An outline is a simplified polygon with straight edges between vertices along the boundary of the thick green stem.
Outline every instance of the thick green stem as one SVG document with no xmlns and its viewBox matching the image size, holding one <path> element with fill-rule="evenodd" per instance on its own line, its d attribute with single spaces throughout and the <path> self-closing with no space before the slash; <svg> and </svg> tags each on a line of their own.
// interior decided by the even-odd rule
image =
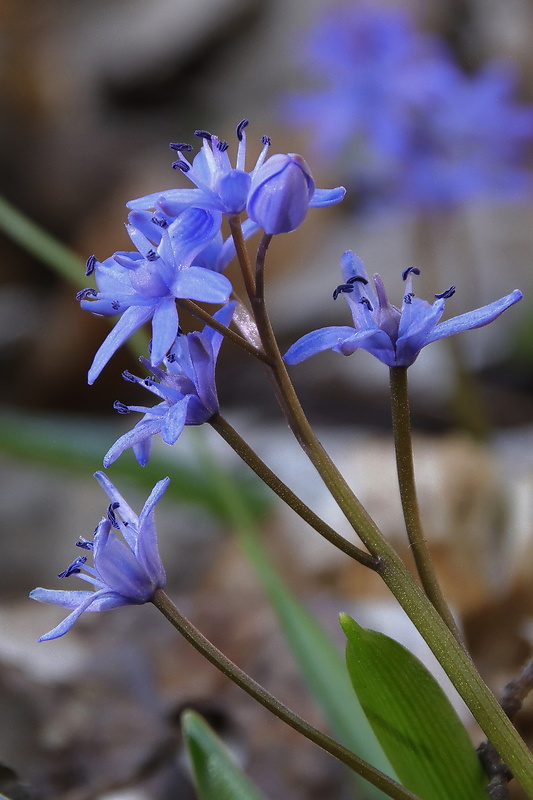
<svg viewBox="0 0 533 800">
<path fill-rule="evenodd" d="M 247 294 L 251 303 L 256 294 L 255 279 L 249 257 L 242 229 L 240 217 L 237 213 L 228 216 L 229 225 L 235 246 L 236 253 L 241 270 Z"/>
<path fill-rule="evenodd" d="M 407 367 L 391 367 L 390 372 L 390 388 L 393 429 L 400 496 L 406 529 L 419 576 L 426 594 L 459 643 L 464 646 L 461 635 L 439 585 L 423 530 L 417 497 L 412 447 L 408 386 Z"/>
<path fill-rule="evenodd" d="M 328 525 L 295 495 L 290 489 L 259 457 L 255 452 L 220 414 L 216 414 L 209 421 L 211 425 L 225 440 L 239 456 L 263 481 L 269 487 L 306 522 L 332 544 L 349 556 L 370 569 L 376 569 L 376 561 L 367 553 L 344 538 Z"/>
<path fill-rule="evenodd" d="M 420 800 L 415 795 L 332 739 L 312 726 L 284 705 L 230 660 L 196 629 L 188 619 L 184 617 L 166 594 L 161 590 L 157 590 L 152 599 L 153 603 L 195 649 L 218 669 L 253 698 L 281 720 L 349 767 L 358 774 L 396 800 Z"/>
<path fill-rule="evenodd" d="M 262 297 L 253 303 L 253 310 L 265 352 L 272 363 L 271 374 L 279 403 L 293 432 L 346 517 L 370 553 L 379 560 L 378 571 L 384 581 L 430 647 L 485 734 L 496 748 L 503 760 L 510 768 L 529 798 L 533 799 L 533 757 L 492 693 L 480 676 L 471 660 L 396 553 L 385 540 L 375 523 L 361 504 L 316 437 L 302 409 L 279 350 Z"/>
</svg>

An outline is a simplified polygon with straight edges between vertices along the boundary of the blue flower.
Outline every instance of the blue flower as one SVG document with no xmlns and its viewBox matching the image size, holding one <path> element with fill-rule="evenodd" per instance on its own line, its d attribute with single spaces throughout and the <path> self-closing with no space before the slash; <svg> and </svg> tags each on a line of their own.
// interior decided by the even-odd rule
<svg viewBox="0 0 533 800">
<path fill-rule="evenodd" d="M 285 159 L 285 165 L 299 162 L 293 160 L 302 158 L 293 154 L 273 156 L 265 163 L 270 141 L 265 135 L 262 139 L 263 148 L 251 172 L 245 171 L 246 141 L 245 129 L 249 120 L 242 120 L 237 127 L 238 149 L 235 169 L 231 164 L 227 151 L 229 143 L 206 131 L 195 131 L 195 135 L 203 138 L 203 145 L 191 164 L 184 154 L 193 148 L 185 143 L 174 143 L 169 146 L 180 154 L 172 166 L 181 171 L 195 184 L 196 188 L 172 189 L 154 193 L 129 202 L 127 207 L 137 210 L 153 209 L 170 217 L 175 217 L 191 206 L 213 210 L 231 215 L 240 213 L 245 210 L 252 194 L 269 174 L 273 164 L 278 165 L 277 159 Z M 316 190 L 309 172 L 312 188 L 305 192 L 306 196 L 305 212 L 310 207 L 320 207 L 341 202 L 345 192 L 341 186 L 331 190 Z M 298 184 L 296 204 L 300 207 L 302 203 L 302 192 Z M 264 177 L 256 179 L 259 174 Z"/>
<path fill-rule="evenodd" d="M 213 303 L 227 302 L 232 287 L 227 278 L 213 270 L 192 264 L 195 259 L 220 233 L 221 213 L 190 207 L 169 223 L 165 217 L 151 215 L 154 222 L 149 229 L 145 214 L 130 214 L 127 230 L 138 252 L 118 252 L 100 264 L 93 256 L 88 262 L 88 274 L 94 273 L 99 292 L 88 288 L 78 294 L 82 308 L 103 315 L 122 315 L 95 355 L 87 380 L 92 384 L 116 350 L 144 323 L 152 319 L 151 364 L 160 364 L 173 343 L 178 331 L 178 316 L 175 298 L 188 299 Z"/>
<path fill-rule="evenodd" d="M 160 398 L 162 402 L 153 407 L 129 406 L 119 402 L 114 404 L 119 413 L 140 412 L 145 415 L 133 429 L 119 438 L 104 457 L 104 466 L 109 467 L 127 448 L 132 447 L 139 463 L 143 466 L 147 463 L 150 455 L 153 436 L 159 433 L 165 443 L 171 445 L 175 443 L 186 425 L 200 425 L 206 422 L 219 411 L 215 382 L 215 367 L 223 335 L 207 325 L 202 331 L 178 336 L 173 348 L 165 360 L 166 371 L 157 367 L 150 367 L 145 360 L 140 359 L 151 371 L 156 379 L 143 379 L 124 372 L 125 379 L 143 385 Z M 232 301 L 213 315 L 215 319 L 226 326 L 230 323 L 236 303 Z"/>
<path fill-rule="evenodd" d="M 533 107 L 516 102 L 516 75 L 508 64 L 491 63 L 477 74 L 465 74 L 443 41 L 417 30 L 409 12 L 387 4 L 364 2 L 334 6 L 317 23 L 298 52 L 305 52 L 305 69 L 320 78 L 320 88 L 307 94 L 290 96 L 285 103 L 285 116 L 311 133 L 316 149 L 326 156 L 342 159 L 344 175 L 348 170 L 359 208 L 376 211 L 409 208 L 420 210 L 452 208 L 476 198 L 523 199 L 533 185 L 525 151 L 533 142 Z"/>
<path fill-rule="evenodd" d="M 81 614 L 86 611 L 100 611 L 132 604 L 142 604 L 150 601 L 156 590 L 164 587 L 166 580 L 164 568 L 159 555 L 154 518 L 154 507 L 168 487 L 169 477 L 157 483 L 145 503 L 140 515 L 136 515 L 104 473 L 98 471 L 95 476 L 111 501 L 107 514 L 96 528 L 92 542 L 82 539 L 76 545 L 84 550 L 92 552 L 94 567 L 87 566 L 87 556 L 80 556 L 60 574 L 60 578 L 76 575 L 94 586 L 96 591 L 70 591 L 36 588 L 30 594 L 30 598 L 40 602 L 62 606 L 73 610 L 59 625 L 41 637 L 39 642 L 60 637 L 69 631 Z M 115 534 L 115 530 L 122 534 L 123 541 Z"/>
<path fill-rule="evenodd" d="M 340 326 L 322 328 L 305 335 L 289 348 L 284 358 L 287 363 L 296 364 L 321 351 L 329 349 L 349 356 L 359 348 L 366 350 L 389 367 L 408 367 L 416 360 L 422 348 L 430 343 L 463 331 L 481 327 L 493 321 L 505 310 L 522 298 L 522 294 L 518 289 L 490 304 L 440 323 L 446 300 L 454 294 L 455 286 L 435 296 L 436 300 L 431 304 L 416 297 L 412 290 L 412 276 L 421 272 L 416 268 L 410 267 L 404 271 L 402 276 L 406 284 L 401 309 L 388 302 L 383 283 L 379 275 L 374 275 L 375 292 L 371 287 L 362 261 L 351 251 L 346 251 L 340 261 L 344 282 L 336 288 L 333 295 L 335 300 L 340 293 L 346 297 L 352 314 L 354 327 Z"/>
</svg>

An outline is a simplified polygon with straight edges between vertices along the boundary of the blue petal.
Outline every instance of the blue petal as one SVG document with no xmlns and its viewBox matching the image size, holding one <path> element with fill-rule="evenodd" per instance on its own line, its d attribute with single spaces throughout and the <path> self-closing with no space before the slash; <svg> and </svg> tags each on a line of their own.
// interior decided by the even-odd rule
<svg viewBox="0 0 533 800">
<path fill-rule="evenodd" d="M 88 383 L 92 384 L 96 379 L 109 360 L 119 347 L 138 329 L 149 320 L 153 313 L 153 306 L 132 306 L 126 310 L 120 319 L 101 345 L 96 354 L 88 374 Z"/>
<path fill-rule="evenodd" d="M 337 326 L 335 327 L 328 327 L 316 330 L 305 335 L 292 345 L 284 356 L 284 360 L 289 364 L 296 364 L 323 350 L 331 349 L 338 346 L 354 335 L 354 329 L 346 326 Z"/>
<path fill-rule="evenodd" d="M 164 201 L 172 204 L 173 208 L 170 216 L 176 216 L 186 209 L 192 206 L 197 206 L 205 197 L 203 190 L 190 188 L 178 189 L 173 189 L 160 191 L 129 201 L 126 205 L 129 209 L 138 210 L 155 209 L 160 205 L 159 201 Z"/>
<path fill-rule="evenodd" d="M 225 303 L 228 299 L 232 289 L 230 281 L 222 274 L 201 267 L 191 266 L 178 272 L 177 276 L 171 288 L 174 297 L 212 303 Z"/>
<path fill-rule="evenodd" d="M 166 444 L 173 445 L 177 440 L 181 434 L 185 425 L 187 413 L 187 408 L 193 396 L 188 394 L 181 400 L 170 407 L 162 422 L 161 429 L 161 437 Z"/>
<path fill-rule="evenodd" d="M 249 174 L 241 170 L 233 169 L 222 177 L 219 182 L 218 189 L 221 201 L 227 214 L 240 213 L 246 206 L 246 202 L 251 183 L 251 178 Z"/>
<path fill-rule="evenodd" d="M 104 457 L 103 462 L 104 467 L 109 467 L 125 450 L 146 439 L 155 435 L 160 432 L 162 423 L 160 419 L 153 420 L 149 418 L 137 423 L 132 430 L 123 435 L 113 444 Z M 141 466 L 146 466 L 140 460 Z"/>
<path fill-rule="evenodd" d="M 168 228 L 168 233 L 173 252 L 176 268 L 181 269 L 191 265 L 196 255 L 210 243 L 220 230 L 222 219 L 221 213 L 198 208 L 189 208 L 180 215 Z"/>
<path fill-rule="evenodd" d="M 444 310 L 445 303 L 441 298 L 431 305 L 425 301 L 418 298 L 412 298 L 412 304 L 404 303 L 399 326 L 399 335 L 396 345 L 396 366 L 410 366 L 416 359 L 420 351 L 426 344 L 431 331 L 435 328 Z"/>
<path fill-rule="evenodd" d="M 127 603 L 140 604 L 148 601 L 156 588 L 136 558 L 132 550 L 112 533 L 109 525 L 99 527 L 94 538 L 94 548 L 93 552 L 95 568 L 110 589 L 122 596 Z"/>
<path fill-rule="evenodd" d="M 41 602 L 60 605 L 73 608 L 72 604 L 78 601 L 74 611 L 65 618 L 61 623 L 38 639 L 39 642 L 55 639 L 63 635 L 69 631 L 84 611 L 100 611 L 118 607 L 128 604 L 127 600 L 111 590 L 102 590 L 95 592 L 64 592 L 37 588 L 30 593 L 30 598 Z"/>
<path fill-rule="evenodd" d="M 521 299 L 523 295 L 520 290 L 515 290 L 511 293 L 490 304 L 458 316 L 437 325 L 424 342 L 425 345 L 429 343 L 455 334 L 463 331 L 481 327 L 491 322 L 507 309 Z"/>
<path fill-rule="evenodd" d="M 177 335 L 179 320 L 174 297 L 169 297 L 163 299 L 157 306 L 154 313 L 152 323 L 152 338 L 150 360 L 152 366 L 156 366 L 162 362 L 172 346 Z"/>
<path fill-rule="evenodd" d="M 309 204 L 310 207 L 324 207 L 337 204 L 342 201 L 346 193 L 346 189 L 343 186 L 332 189 L 316 189 Z"/>
</svg>

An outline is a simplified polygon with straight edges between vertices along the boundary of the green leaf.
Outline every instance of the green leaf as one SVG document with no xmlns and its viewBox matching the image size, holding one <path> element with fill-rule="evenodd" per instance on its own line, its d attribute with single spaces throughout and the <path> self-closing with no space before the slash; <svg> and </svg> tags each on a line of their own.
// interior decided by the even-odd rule
<svg viewBox="0 0 533 800">
<path fill-rule="evenodd" d="M 181 717 L 182 731 L 185 739 L 191 763 L 195 787 L 200 800 L 265 800 L 264 796 L 259 791 L 238 768 L 228 750 L 200 715 L 192 711 L 185 711 Z"/>
<path fill-rule="evenodd" d="M 249 526 L 240 531 L 243 548 L 256 570 L 278 618 L 292 653 L 311 694 L 315 697 L 339 742 L 356 754 L 394 779 L 397 777 L 367 719 L 359 701 L 353 692 L 344 660 L 325 631 L 308 611 L 289 591 L 280 578 L 260 542 L 257 532 Z M 380 800 L 389 796 L 358 776 L 354 776 L 361 799 Z"/>
<path fill-rule="evenodd" d="M 470 738 L 448 699 L 434 678 L 418 659 L 399 643 L 381 633 L 365 630 L 346 614 L 342 614 L 339 619 L 347 639 L 346 659 L 353 687 L 380 743 L 404 786 L 424 800 L 488 800 L 484 787 L 487 782 Z"/>
</svg>

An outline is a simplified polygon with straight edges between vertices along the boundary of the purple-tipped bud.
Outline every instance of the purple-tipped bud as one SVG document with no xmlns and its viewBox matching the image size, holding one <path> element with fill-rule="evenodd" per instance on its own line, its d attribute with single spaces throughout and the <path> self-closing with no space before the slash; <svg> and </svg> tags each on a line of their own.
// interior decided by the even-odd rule
<svg viewBox="0 0 533 800">
<path fill-rule="evenodd" d="M 253 177 L 247 204 L 247 211 L 250 218 L 262 227 L 267 234 L 287 233 L 295 229 L 303 222 L 315 191 L 315 185 L 309 167 L 301 156 L 291 153 L 273 155 L 256 171 Z"/>
</svg>

